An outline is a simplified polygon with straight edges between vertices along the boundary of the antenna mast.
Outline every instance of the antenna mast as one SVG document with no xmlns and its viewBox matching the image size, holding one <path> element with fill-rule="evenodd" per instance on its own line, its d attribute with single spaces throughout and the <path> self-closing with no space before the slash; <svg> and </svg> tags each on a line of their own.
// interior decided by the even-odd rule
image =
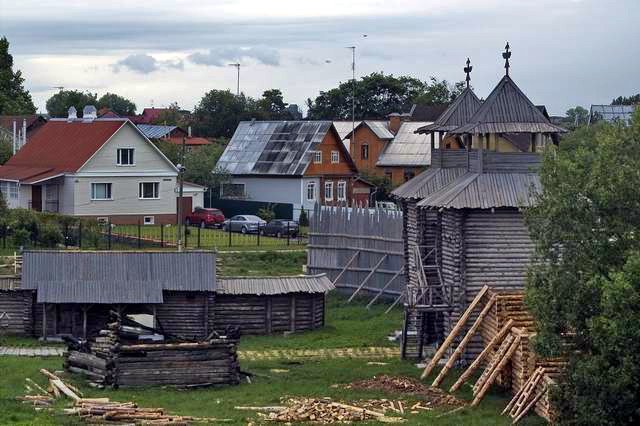
<svg viewBox="0 0 640 426">
<path fill-rule="evenodd" d="M 239 87 L 240 81 L 240 70 L 241 64 L 239 63 L 230 63 L 229 66 L 232 66 L 236 68 L 237 70 L 237 89 L 236 93 L 238 97 L 240 93 Z"/>
</svg>

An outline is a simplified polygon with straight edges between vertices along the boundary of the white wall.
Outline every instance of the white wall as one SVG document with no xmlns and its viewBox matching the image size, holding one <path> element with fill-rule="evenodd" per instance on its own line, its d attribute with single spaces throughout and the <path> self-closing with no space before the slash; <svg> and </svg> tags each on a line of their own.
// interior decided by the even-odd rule
<svg viewBox="0 0 640 426">
<path fill-rule="evenodd" d="M 32 197 L 32 190 L 31 185 L 25 184 L 21 184 L 19 188 L 19 203 L 18 207 L 23 208 L 29 208 L 30 206 L 31 201 Z"/>
<path fill-rule="evenodd" d="M 305 210 L 313 208 L 314 202 L 306 202 L 306 188 L 303 184 L 303 181 L 311 180 L 317 181 L 316 185 L 319 189 L 319 178 L 302 178 L 296 177 L 292 178 L 270 177 L 233 177 L 230 183 L 239 184 L 245 184 L 246 200 L 264 202 L 293 204 L 294 212 L 294 219 L 298 218 L 301 207 L 304 205 Z"/>
</svg>

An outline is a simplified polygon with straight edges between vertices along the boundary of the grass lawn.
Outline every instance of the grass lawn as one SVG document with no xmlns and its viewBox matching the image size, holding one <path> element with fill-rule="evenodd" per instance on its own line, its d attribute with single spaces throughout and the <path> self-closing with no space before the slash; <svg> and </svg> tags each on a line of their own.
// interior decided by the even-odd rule
<svg viewBox="0 0 640 426">
<path fill-rule="evenodd" d="M 231 425 L 245 425 L 255 416 L 253 412 L 234 410 L 235 406 L 244 405 L 255 406 L 278 405 L 281 397 L 290 396 L 313 397 L 329 397 L 350 402 L 360 399 L 377 398 L 401 399 L 413 402 L 414 398 L 374 391 L 351 390 L 331 386 L 337 384 L 347 384 L 355 380 L 366 379 L 379 374 L 401 375 L 417 378 L 422 372 L 411 363 L 397 359 L 384 359 L 385 365 L 368 365 L 365 359 L 340 359 L 292 361 L 241 361 L 242 370 L 257 374 L 252 384 L 244 383 L 238 386 L 183 391 L 171 388 L 110 389 L 98 390 L 88 387 L 77 376 L 67 376 L 67 380 L 80 388 L 87 397 L 107 397 L 119 401 L 133 400 L 143 407 L 164 407 L 169 413 L 234 419 Z M 304 349 L 332 348 L 393 345 L 386 339 L 387 333 L 400 328 L 403 313 L 398 308 L 384 316 L 385 305 L 374 306 L 368 312 L 360 299 L 348 304 L 343 296 L 331 295 L 329 299 L 326 329 L 288 336 L 258 336 L 241 338 L 240 350 Z M 38 369 L 61 370 L 62 358 L 34 358 L 0 357 L 0 424 L 42 425 L 61 424 L 80 424 L 78 420 L 55 414 L 36 413 L 31 407 L 15 401 L 15 397 L 24 394 L 24 379 L 28 376 L 43 386 L 46 382 Z M 406 415 L 408 425 L 508 425 L 512 419 L 498 415 L 508 401 L 510 394 L 494 389 L 477 408 L 464 410 L 441 418 L 436 418 L 443 410 Z M 465 400 L 471 400 L 471 386 L 465 386 L 455 395 Z M 543 425 L 544 420 L 530 415 L 521 425 Z M 442 388 L 448 388 L 460 373 L 453 370 L 444 382 Z M 272 369 L 289 370 L 285 373 L 273 373 Z M 60 409 L 67 402 L 59 402 Z"/>
<path fill-rule="evenodd" d="M 302 273 L 302 266 L 306 263 L 307 255 L 305 251 L 280 252 L 269 251 L 260 253 L 243 252 L 231 253 L 219 252 L 219 265 L 222 276 L 263 276 L 286 275 L 297 275 Z"/>
<path fill-rule="evenodd" d="M 25 348 L 50 347 L 65 347 L 64 343 L 55 342 L 47 341 L 42 341 L 35 338 L 24 337 L 18 336 L 4 336 L 0 335 L 0 346 L 7 346 Z"/>
</svg>

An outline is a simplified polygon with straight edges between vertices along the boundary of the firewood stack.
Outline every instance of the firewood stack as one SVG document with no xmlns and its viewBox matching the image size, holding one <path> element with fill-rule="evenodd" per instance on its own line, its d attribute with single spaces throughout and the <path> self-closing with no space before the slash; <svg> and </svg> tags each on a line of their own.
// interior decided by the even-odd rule
<svg viewBox="0 0 640 426">
<path fill-rule="evenodd" d="M 227 336 L 210 337 L 202 341 L 196 342 L 138 343 L 138 334 L 146 331 L 122 325 L 119 319 L 108 325 L 108 329 L 100 331 L 99 335 L 89 344 L 91 350 L 87 353 L 69 349 L 64 355 L 64 366 L 67 371 L 85 376 L 93 387 L 103 387 L 107 385 L 115 387 L 124 386 L 171 385 L 182 386 L 199 386 L 239 384 L 240 369 L 236 351 L 238 336 L 231 333 Z"/>
</svg>

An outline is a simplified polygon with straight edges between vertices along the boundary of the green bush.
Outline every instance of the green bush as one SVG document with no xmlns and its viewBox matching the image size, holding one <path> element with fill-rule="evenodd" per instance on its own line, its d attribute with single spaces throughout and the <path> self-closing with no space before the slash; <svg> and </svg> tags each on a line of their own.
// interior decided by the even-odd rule
<svg viewBox="0 0 640 426">
<path fill-rule="evenodd" d="M 304 211 L 304 207 L 302 207 L 298 221 L 300 226 L 305 227 L 309 226 L 309 223 L 308 216 L 305 210 Z"/>
<path fill-rule="evenodd" d="M 257 215 L 262 219 L 266 221 L 267 223 L 270 222 L 276 218 L 276 215 L 273 206 L 269 205 L 268 206 L 264 208 L 260 208 Z"/>
<path fill-rule="evenodd" d="M 31 238 L 31 233 L 27 230 L 23 228 L 19 228 L 14 231 L 13 236 L 13 240 L 16 247 L 28 247 L 32 241 Z"/>
<path fill-rule="evenodd" d="M 59 244 L 63 244 L 64 238 L 59 226 L 53 223 L 45 223 L 40 226 L 39 231 L 39 235 L 38 239 L 39 243 L 45 247 L 55 248 Z"/>
</svg>

